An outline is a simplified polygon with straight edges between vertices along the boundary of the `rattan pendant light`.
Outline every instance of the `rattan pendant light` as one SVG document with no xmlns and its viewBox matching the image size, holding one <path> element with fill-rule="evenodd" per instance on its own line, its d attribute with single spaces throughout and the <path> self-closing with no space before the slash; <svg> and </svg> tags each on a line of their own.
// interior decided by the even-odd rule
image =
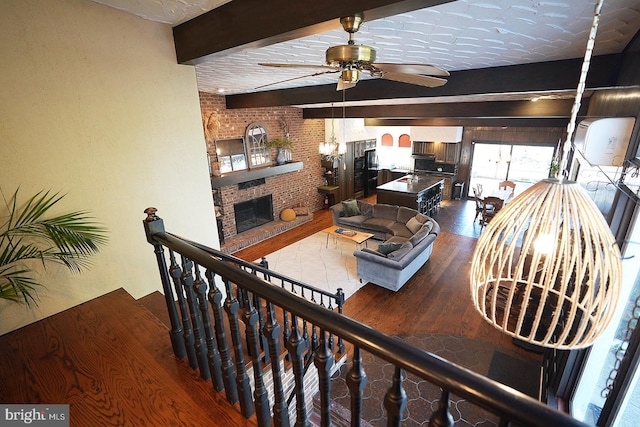
<svg viewBox="0 0 640 427">
<path fill-rule="evenodd" d="M 549 179 L 541 181 L 518 196 L 494 217 L 483 232 L 476 246 L 471 267 L 471 286 L 474 305 L 486 320 L 504 332 L 523 341 L 541 346 L 565 349 L 591 345 L 610 321 L 618 298 L 621 274 L 620 252 L 604 219 L 593 202 L 578 183 L 570 181 Z"/>
<path fill-rule="evenodd" d="M 579 348 L 591 345 L 611 321 L 618 299 L 621 277 L 620 251 L 606 222 L 593 202 L 578 183 L 562 179 L 547 179 L 538 183 L 521 194 L 508 204 L 491 220 L 479 239 L 472 259 L 471 274 L 471 292 L 475 309 L 493 326 L 522 341 L 539 346 L 562 349 Z M 566 153 L 570 145 L 593 47 L 603 0 L 598 0 L 591 29 L 570 122 L 568 126 L 562 165 L 566 168 Z"/>
</svg>

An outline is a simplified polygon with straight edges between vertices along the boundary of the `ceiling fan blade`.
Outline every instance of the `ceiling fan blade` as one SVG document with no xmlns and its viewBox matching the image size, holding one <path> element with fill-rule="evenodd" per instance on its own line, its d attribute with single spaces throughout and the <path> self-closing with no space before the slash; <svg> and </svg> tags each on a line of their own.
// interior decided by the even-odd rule
<svg viewBox="0 0 640 427">
<path fill-rule="evenodd" d="M 327 71 L 319 72 L 302 76 L 299 76 L 276 82 L 270 83 L 263 85 L 255 87 L 254 89 L 260 89 L 266 87 L 288 82 L 309 77 L 317 76 L 319 75 L 336 73 L 340 71 L 339 69 L 335 69 L 331 68 L 331 70 Z"/>
<path fill-rule="evenodd" d="M 380 77 L 384 79 L 417 85 L 429 87 L 438 87 L 444 85 L 448 80 L 437 77 L 419 75 L 395 72 L 384 72 Z"/>
<path fill-rule="evenodd" d="M 357 83 L 355 82 L 348 82 L 344 81 L 341 77 L 340 79 L 339 77 L 337 85 L 336 90 L 337 91 L 345 90 L 356 86 Z"/>
<path fill-rule="evenodd" d="M 451 74 L 443 68 L 427 64 L 405 64 L 383 63 L 370 64 L 375 68 L 387 72 L 391 72 L 411 74 L 415 74 L 446 77 Z"/>
<path fill-rule="evenodd" d="M 270 67 L 287 68 L 296 68 L 317 69 L 334 70 L 338 71 L 338 68 L 325 65 L 319 65 L 299 64 L 295 64 L 273 63 L 260 63 L 257 65 Z"/>
</svg>

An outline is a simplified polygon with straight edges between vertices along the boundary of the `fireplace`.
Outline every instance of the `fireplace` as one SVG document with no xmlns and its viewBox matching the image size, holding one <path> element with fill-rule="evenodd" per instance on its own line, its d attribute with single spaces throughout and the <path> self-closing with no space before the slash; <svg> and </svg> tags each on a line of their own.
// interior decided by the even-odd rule
<svg viewBox="0 0 640 427">
<path fill-rule="evenodd" d="M 268 195 L 249 200 L 247 201 L 234 204 L 235 219 L 236 227 L 236 232 L 240 233 L 267 223 L 274 220 L 273 211 L 272 195 Z"/>
</svg>

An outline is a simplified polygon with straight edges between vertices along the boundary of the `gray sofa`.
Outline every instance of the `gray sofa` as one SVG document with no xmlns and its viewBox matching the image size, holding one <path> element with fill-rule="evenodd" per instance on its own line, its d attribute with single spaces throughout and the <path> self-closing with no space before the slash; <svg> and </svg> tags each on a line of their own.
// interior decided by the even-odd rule
<svg viewBox="0 0 640 427">
<path fill-rule="evenodd" d="M 373 238 L 383 242 L 376 248 L 365 248 L 354 252 L 357 262 L 358 278 L 397 292 L 430 257 L 434 240 L 440 232 L 440 226 L 434 219 L 409 208 L 382 204 L 372 204 L 359 200 L 351 200 L 331 206 L 334 224 L 348 229 L 375 234 Z"/>
</svg>

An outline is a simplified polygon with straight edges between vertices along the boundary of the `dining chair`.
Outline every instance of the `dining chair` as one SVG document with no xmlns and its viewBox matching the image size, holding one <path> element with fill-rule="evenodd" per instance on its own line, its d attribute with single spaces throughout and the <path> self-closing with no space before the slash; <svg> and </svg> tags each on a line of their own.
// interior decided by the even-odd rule
<svg viewBox="0 0 640 427">
<path fill-rule="evenodd" d="M 478 217 L 479 215 L 480 217 L 480 221 L 482 221 L 482 213 L 484 209 L 484 203 L 482 199 L 481 198 L 481 192 L 478 188 L 474 187 L 473 189 L 474 197 L 476 205 L 476 211 L 474 219 L 474 224 Z"/>
<path fill-rule="evenodd" d="M 503 200 L 497 197 L 492 196 L 488 196 L 483 199 L 483 208 L 481 222 L 481 226 L 485 225 L 502 209 L 504 202 Z"/>
<path fill-rule="evenodd" d="M 499 183 L 499 189 L 501 190 L 505 190 L 508 188 L 510 188 L 512 192 L 512 194 L 515 190 L 516 185 L 514 182 L 506 180 Z"/>
</svg>

